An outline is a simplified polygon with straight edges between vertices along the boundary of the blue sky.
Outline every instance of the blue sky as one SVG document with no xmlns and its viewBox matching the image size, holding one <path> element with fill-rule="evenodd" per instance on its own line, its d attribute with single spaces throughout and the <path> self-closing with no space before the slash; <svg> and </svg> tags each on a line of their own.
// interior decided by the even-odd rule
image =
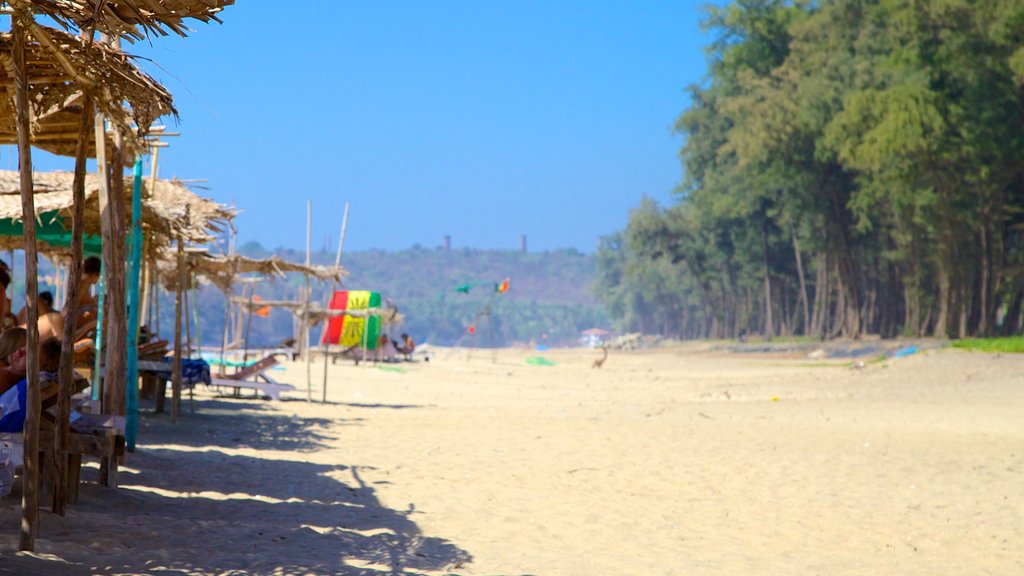
<svg viewBox="0 0 1024 576">
<path fill-rule="evenodd" d="M 277 4 L 254 0 L 240 0 L 222 13 L 223 25 L 196 23 L 189 38 L 163 37 L 124 48 L 154 61 L 143 66 L 173 92 L 181 117 L 178 136 L 161 153 L 161 176 L 206 180 L 204 194 L 244 210 L 237 222 L 240 241 L 258 240 L 266 247 L 304 247 L 307 199 L 313 201 L 313 246 L 336 245 L 345 201 L 352 205 L 345 250 L 440 245 L 445 234 L 451 235 L 453 247 L 516 248 L 525 233 L 531 251 L 572 247 L 590 253 L 599 236 L 624 228 L 629 212 L 645 195 L 666 203 L 683 176 L 677 154 L 683 140 L 672 132 L 673 121 L 687 105 L 685 87 L 704 78 L 706 38 L 699 29 L 702 0 L 469 2 L 311 1 Z M 36 169 L 71 169 L 71 160 L 37 155 Z M 14 151 L 0 150 L 0 168 L 16 168 Z"/>
</svg>

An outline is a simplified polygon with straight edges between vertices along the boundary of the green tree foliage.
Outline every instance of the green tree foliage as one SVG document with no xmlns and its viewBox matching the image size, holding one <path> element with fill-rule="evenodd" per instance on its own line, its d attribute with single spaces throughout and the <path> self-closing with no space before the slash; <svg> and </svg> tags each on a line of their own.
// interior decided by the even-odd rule
<svg viewBox="0 0 1024 576">
<path fill-rule="evenodd" d="M 1024 221 L 1024 0 L 738 0 L 707 11 L 706 25 L 715 38 L 708 48 L 709 77 L 703 85 L 690 87 L 691 105 L 677 120 L 677 130 L 687 138 L 680 154 L 685 174 L 677 205 L 663 210 L 646 202 L 632 214 L 626 231 L 606 240 L 605 254 L 599 256 L 599 294 L 614 315 L 627 325 L 647 328 L 644 318 L 656 318 L 684 337 L 730 337 L 746 332 L 857 337 L 864 333 L 954 336 L 1020 332 L 1024 295 Z M 643 305 L 630 307 L 623 299 L 636 284 L 645 284 Z"/>
</svg>

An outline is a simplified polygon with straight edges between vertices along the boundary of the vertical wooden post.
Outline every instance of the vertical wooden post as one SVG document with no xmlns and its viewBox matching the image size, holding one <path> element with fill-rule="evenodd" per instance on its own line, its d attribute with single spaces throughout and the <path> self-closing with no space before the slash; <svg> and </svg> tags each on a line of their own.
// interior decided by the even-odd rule
<svg viewBox="0 0 1024 576">
<path fill-rule="evenodd" d="M 101 266 L 101 275 L 96 285 L 97 289 L 97 322 L 95 332 L 95 337 L 94 350 L 95 348 L 91 397 L 93 402 L 97 403 L 101 402 L 102 394 L 102 356 L 104 332 L 103 328 L 105 320 L 105 289 L 102 270 L 105 266 Z"/>
<path fill-rule="evenodd" d="M 142 159 L 136 156 L 133 172 L 131 233 L 130 237 L 131 247 L 128 283 L 128 309 L 126 355 L 126 447 L 130 452 L 135 450 L 138 427 L 138 340 L 140 312 L 139 307 L 140 302 L 139 285 L 142 254 Z"/>
<path fill-rule="evenodd" d="M 310 334 L 309 318 L 311 293 L 311 285 L 308 271 L 305 275 L 305 300 L 303 310 L 303 333 L 305 345 L 307 381 L 307 401 L 312 402 L 312 393 L 311 389 L 312 381 L 311 366 L 312 348 L 309 336 Z M 307 220 L 306 243 L 306 264 L 307 270 L 311 265 L 311 231 L 312 209 L 311 201 L 307 200 Z"/>
<path fill-rule="evenodd" d="M 92 100 L 86 95 L 83 99 L 83 109 L 80 121 L 74 168 L 74 176 L 72 188 L 72 222 L 71 259 L 68 269 L 64 308 L 64 327 L 62 339 L 57 410 L 57 426 L 55 435 L 53 493 L 52 511 L 63 516 L 66 512 L 68 488 L 66 467 L 69 437 L 70 399 L 72 386 L 78 295 L 83 266 L 83 217 L 85 197 L 86 147 L 91 120 Z"/>
<path fill-rule="evenodd" d="M 147 325 L 150 299 L 151 295 L 150 277 L 153 273 L 150 259 L 143 257 L 146 264 L 144 270 L 144 278 L 142 282 L 142 292 L 139 325 Z M 151 171 L 149 183 L 149 193 L 152 194 L 155 190 L 158 171 L 158 161 L 159 147 L 154 146 L 150 148 L 151 158 Z"/>
<path fill-rule="evenodd" d="M 324 368 L 322 392 L 322 402 L 326 404 L 329 357 L 330 347 L 330 342 L 328 328 L 331 317 L 327 315 L 324 320 L 324 343 L 325 347 L 324 360 Z M 336 271 L 340 268 L 343 246 L 346 234 L 349 211 L 349 203 L 346 202 L 343 217 L 335 263 Z M 332 291 L 327 295 L 324 310 L 329 310 L 331 300 L 333 296 L 333 292 L 337 290 L 338 284 L 336 280 L 332 285 Z"/>
<path fill-rule="evenodd" d="M 36 238 L 36 221 L 30 141 L 29 105 L 27 69 L 25 52 L 26 42 L 23 20 L 32 16 L 18 8 L 12 16 L 12 57 L 14 68 L 15 105 L 18 141 L 19 168 L 23 222 L 23 237 L 25 246 L 26 306 L 27 337 L 26 412 L 24 427 L 24 448 L 22 514 L 19 549 L 23 551 L 33 551 L 38 530 L 39 478 L 40 404 L 38 311 L 37 307 L 38 281 Z"/>
<path fill-rule="evenodd" d="M 177 422 L 180 407 L 181 387 L 181 373 L 182 343 L 181 334 L 182 312 L 182 293 L 185 280 L 184 242 L 180 233 L 177 239 L 177 267 L 178 275 L 175 296 L 174 356 L 172 378 L 172 422 Z"/>
<path fill-rule="evenodd" d="M 104 377 L 103 399 L 104 413 L 119 416 L 126 415 L 126 371 L 127 327 L 125 289 L 126 285 L 124 252 L 126 235 L 125 226 L 126 216 L 124 190 L 124 158 L 116 128 L 108 174 L 110 182 L 108 210 L 102 223 L 107 225 L 103 240 L 103 248 L 105 256 L 109 254 L 109 259 L 105 257 L 106 297 L 108 313 L 106 336 L 106 362 Z"/>
<path fill-rule="evenodd" d="M 225 299 L 225 317 L 223 337 L 220 356 L 221 363 L 219 371 L 222 376 L 228 373 L 226 368 L 225 359 L 231 321 L 231 297 L 233 293 L 233 284 L 235 280 L 236 266 L 235 255 L 234 228 L 233 224 L 229 224 L 228 256 L 231 273 L 229 277 L 228 286 L 224 293 Z"/>
</svg>

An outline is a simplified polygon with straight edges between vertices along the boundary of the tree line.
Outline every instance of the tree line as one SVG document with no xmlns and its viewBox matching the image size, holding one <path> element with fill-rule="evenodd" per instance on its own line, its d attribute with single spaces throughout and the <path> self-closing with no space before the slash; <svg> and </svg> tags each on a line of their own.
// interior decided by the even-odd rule
<svg viewBox="0 0 1024 576">
<path fill-rule="evenodd" d="M 680 155 L 685 174 L 673 206 L 663 207 L 647 199 L 631 213 L 626 229 L 601 239 L 596 293 L 623 328 L 691 338 L 727 338 L 746 333 L 856 338 L 864 334 L 959 337 L 1020 333 L 1024 294 L 1024 0 L 739 0 L 706 10 L 705 27 L 711 33 L 706 81 L 689 89 L 690 105 L 677 119 L 676 129 L 685 139 Z"/>
</svg>

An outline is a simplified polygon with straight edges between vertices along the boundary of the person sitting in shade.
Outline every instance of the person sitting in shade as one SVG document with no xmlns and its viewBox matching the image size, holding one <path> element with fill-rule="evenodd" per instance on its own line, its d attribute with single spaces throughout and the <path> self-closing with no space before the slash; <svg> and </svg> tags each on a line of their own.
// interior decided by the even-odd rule
<svg viewBox="0 0 1024 576">
<path fill-rule="evenodd" d="M 96 317 L 96 311 L 98 307 L 98 298 L 92 295 L 91 290 L 99 281 L 102 269 L 101 260 L 97 257 L 88 257 L 83 264 L 83 273 L 77 289 L 76 306 L 76 313 L 78 321 L 77 325 L 81 325 L 82 321 L 92 319 Z"/>
<path fill-rule="evenodd" d="M 37 308 L 39 336 L 39 341 L 42 342 L 50 338 L 60 338 L 62 334 L 64 323 L 62 315 L 54 309 L 54 299 L 52 293 L 48 291 L 44 291 L 39 293 L 37 300 Z M 27 308 L 23 308 L 18 315 L 19 326 L 26 327 Z"/>
<path fill-rule="evenodd" d="M 27 332 L 24 328 L 18 327 L 11 327 L 0 333 L 0 369 L 9 368 L 8 358 L 11 354 L 20 349 L 24 348 L 27 338 Z"/>
<path fill-rule="evenodd" d="M 10 300 L 7 295 L 7 290 L 12 280 L 9 268 L 5 262 L 0 259 L 0 328 L 8 328 L 16 326 L 17 322 L 15 317 L 11 309 L 12 305 Z"/>
<path fill-rule="evenodd" d="M 415 349 L 415 344 L 412 338 L 406 333 L 402 333 L 401 336 L 402 341 L 396 347 L 397 352 L 404 355 L 407 360 L 411 360 Z"/>
<path fill-rule="evenodd" d="M 395 360 L 396 350 L 390 339 L 386 335 L 382 334 L 378 339 L 378 344 L 376 352 L 377 360 L 379 362 L 392 362 Z"/>
<path fill-rule="evenodd" d="M 26 349 L 22 347 L 8 357 L 9 367 L 0 369 L 0 432 L 21 432 L 24 428 L 27 387 L 26 375 L 27 371 Z M 55 338 L 48 338 L 40 343 L 39 354 L 40 382 L 52 381 L 57 378 L 60 361 L 61 347 L 60 341 Z"/>
</svg>

